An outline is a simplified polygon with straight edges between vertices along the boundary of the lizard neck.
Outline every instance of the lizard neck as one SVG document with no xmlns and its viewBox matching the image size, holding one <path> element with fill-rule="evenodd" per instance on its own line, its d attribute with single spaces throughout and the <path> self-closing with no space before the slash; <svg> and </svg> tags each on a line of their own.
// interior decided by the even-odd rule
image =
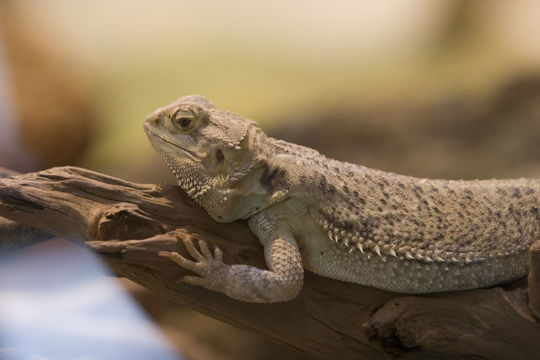
<svg viewBox="0 0 540 360">
<path fill-rule="evenodd" d="M 248 151 L 253 154 L 253 162 L 260 160 L 266 160 L 272 156 L 272 143 L 274 139 L 268 136 L 257 126 L 253 126 L 248 129 L 248 145 Z"/>
</svg>

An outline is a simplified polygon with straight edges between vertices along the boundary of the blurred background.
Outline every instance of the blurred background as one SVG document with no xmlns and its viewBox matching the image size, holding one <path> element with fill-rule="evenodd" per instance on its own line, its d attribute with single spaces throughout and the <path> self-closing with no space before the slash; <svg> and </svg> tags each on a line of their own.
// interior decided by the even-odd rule
<svg viewBox="0 0 540 360">
<path fill-rule="evenodd" d="M 255 2 L 247 0 L 215 1 L 136 1 L 0 0 L 0 166 L 23 172 L 59 165 L 78 165 L 138 182 L 175 182 L 149 145 L 142 130 L 142 119 L 153 110 L 187 94 L 204 94 L 218 106 L 256 120 L 268 134 L 315 148 L 332 157 L 390 171 L 416 176 L 453 178 L 540 177 L 540 2 L 533 0 L 454 0 L 364 1 L 280 0 Z M 134 295 L 168 337 L 171 344 L 189 359 L 245 359 L 301 358 L 296 354 L 253 334 L 237 330 L 162 299 L 125 280 L 122 284 Z M 31 256 L 31 250 L 11 256 Z"/>
</svg>

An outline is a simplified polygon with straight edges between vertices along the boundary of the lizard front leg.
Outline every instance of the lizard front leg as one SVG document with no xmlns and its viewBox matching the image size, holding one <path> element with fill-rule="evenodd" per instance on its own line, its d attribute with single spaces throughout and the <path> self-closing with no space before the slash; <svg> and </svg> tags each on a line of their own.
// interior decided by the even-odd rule
<svg viewBox="0 0 540 360">
<path fill-rule="evenodd" d="M 198 276 L 184 276 L 183 281 L 190 284 L 204 287 L 211 290 L 223 293 L 234 299 L 249 302 L 259 303 L 282 302 L 294 299 L 301 290 L 303 282 L 303 270 L 300 252 L 292 234 L 286 231 L 277 231 L 276 226 L 270 226 L 266 218 L 258 216 L 256 220 L 250 220 L 250 226 L 263 243 L 266 262 L 269 270 L 265 270 L 247 265 L 227 265 L 222 260 L 222 253 L 220 249 L 216 248 L 213 255 L 204 240 L 199 241 L 200 251 L 196 249 L 192 241 L 188 239 L 184 239 L 184 245 L 194 261 L 190 260 L 175 252 L 161 252 L 159 255 L 169 258 L 184 268 L 195 272 Z"/>
</svg>

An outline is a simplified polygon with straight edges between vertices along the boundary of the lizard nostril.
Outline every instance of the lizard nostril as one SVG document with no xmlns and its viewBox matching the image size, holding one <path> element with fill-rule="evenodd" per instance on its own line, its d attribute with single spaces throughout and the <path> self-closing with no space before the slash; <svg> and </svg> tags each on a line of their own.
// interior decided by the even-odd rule
<svg viewBox="0 0 540 360">
<path fill-rule="evenodd" d="M 157 116 L 154 120 L 155 125 L 159 125 L 160 123 L 160 118 L 158 117 Z"/>
</svg>

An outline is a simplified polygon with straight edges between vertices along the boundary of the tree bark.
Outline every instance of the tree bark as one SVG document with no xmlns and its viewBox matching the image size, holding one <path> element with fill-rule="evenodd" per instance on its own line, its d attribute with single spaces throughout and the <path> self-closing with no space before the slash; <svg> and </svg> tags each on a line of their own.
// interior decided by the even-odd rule
<svg viewBox="0 0 540 360">
<path fill-rule="evenodd" d="M 307 272 L 303 291 L 295 301 L 278 304 L 252 304 L 240 302 L 210 291 L 178 282 L 188 272 L 167 259 L 157 256 L 158 251 L 175 251 L 188 256 L 179 238 L 200 238 L 223 249 L 225 262 L 249 264 L 265 268 L 262 248 L 243 222 L 220 224 L 215 222 L 175 185 L 146 185 L 133 183 L 80 168 L 63 167 L 0 179 L 0 216 L 30 227 L 78 242 L 92 249 L 107 261 L 118 276 L 126 277 L 177 302 L 235 326 L 267 335 L 277 341 L 321 359 L 386 359 L 395 355 L 405 359 L 505 359 L 509 358 L 536 359 L 540 354 L 540 325 L 531 314 L 527 301 L 527 281 L 523 280 L 502 287 L 420 296 L 406 296 L 320 277 Z"/>
</svg>

